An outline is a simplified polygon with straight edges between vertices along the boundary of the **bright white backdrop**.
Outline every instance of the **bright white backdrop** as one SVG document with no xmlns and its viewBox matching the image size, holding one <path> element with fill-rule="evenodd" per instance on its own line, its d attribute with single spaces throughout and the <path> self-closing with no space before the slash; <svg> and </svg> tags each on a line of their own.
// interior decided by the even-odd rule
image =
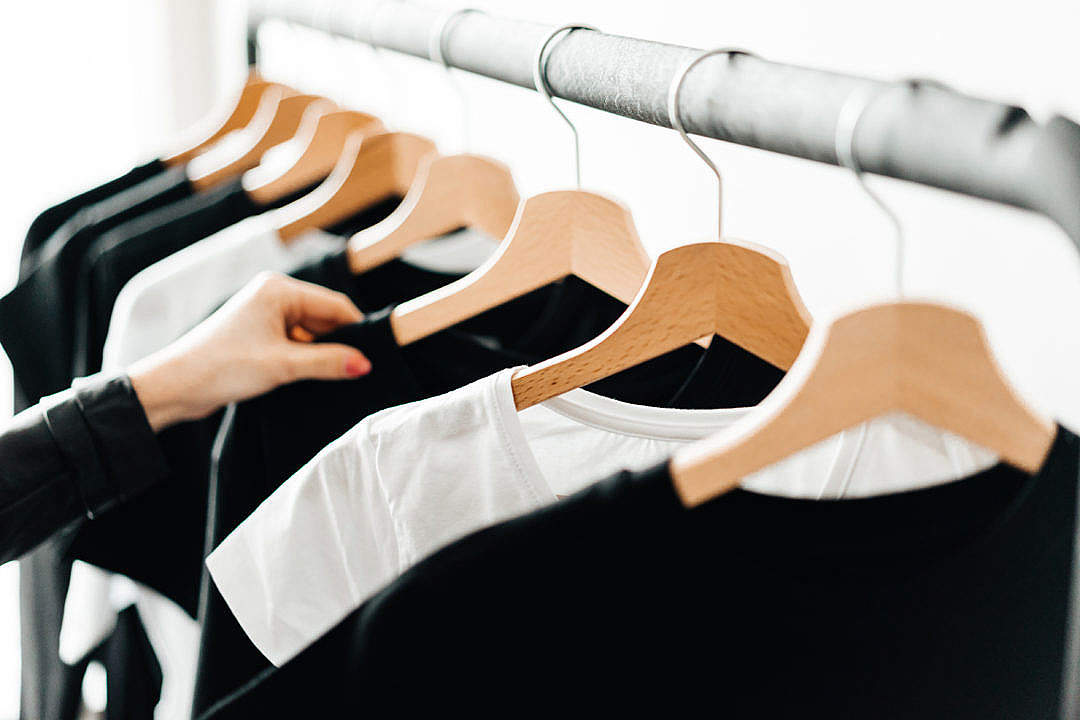
<svg viewBox="0 0 1080 720">
<path fill-rule="evenodd" d="M 0 119 L 4 171 L 0 176 L 0 287 L 12 282 L 21 234 L 38 209 L 148 157 L 200 115 L 242 77 L 241 8 L 232 0 L 41 0 L 35 3 L 7 3 L 0 29 L 0 56 L 9 100 Z M 539 21 L 590 23 L 610 32 L 699 47 L 737 45 L 774 59 L 885 78 L 933 77 L 959 89 L 1023 105 L 1039 118 L 1056 111 L 1080 119 L 1080 47 L 1073 36 L 1080 12 L 1075 3 L 1035 0 L 1022 4 L 925 0 L 883 4 L 840 0 L 765 0 L 739 4 L 681 0 L 642 4 L 610 0 L 474 0 L 473 7 Z M 1046 412 L 1080 428 L 1080 336 L 1074 319 L 1080 306 L 1080 262 L 1063 233 L 1035 215 L 876 178 L 872 181 L 902 218 L 908 240 L 906 283 L 911 293 L 955 302 L 982 317 L 999 357 L 1019 389 Z M 814 314 L 822 317 L 891 292 L 890 228 L 845 172 L 837 169 L 708 141 L 703 144 L 724 171 L 726 233 L 779 249 L 789 260 L 801 291 Z M 631 208 L 646 246 L 655 251 L 711 235 L 715 221 L 715 192 L 708 172 L 672 132 L 572 106 L 568 108 L 582 135 L 584 185 L 619 198 Z M 381 115 L 389 126 L 429 135 L 448 153 L 461 150 L 458 102 L 441 69 L 425 61 L 328 41 L 320 36 L 271 28 L 265 33 L 267 74 Z M 470 105 L 472 149 L 508 162 L 526 194 L 571 184 L 570 139 L 557 117 L 534 93 L 461 74 Z M 0 719 L 14 715 L 17 687 L 17 637 L 14 609 L 14 564 L 0 568 Z M 0 375 L 0 411 L 8 406 L 6 368 Z M 459 7 L 462 2 L 427 0 L 432 6 Z"/>
</svg>

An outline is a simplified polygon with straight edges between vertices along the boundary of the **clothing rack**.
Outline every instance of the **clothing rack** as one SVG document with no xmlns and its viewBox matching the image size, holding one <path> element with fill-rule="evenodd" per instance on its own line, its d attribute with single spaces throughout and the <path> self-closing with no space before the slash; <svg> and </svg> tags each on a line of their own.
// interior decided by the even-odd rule
<svg viewBox="0 0 1080 720">
<path fill-rule="evenodd" d="M 738 144 L 838 166 L 834 140 L 838 115 L 851 93 L 862 86 L 875 86 L 875 99 L 860 120 L 854 143 L 855 160 L 865 172 L 897 178 L 1041 213 L 1058 224 L 1080 248 L 1080 125 L 1060 115 L 1038 124 L 1023 108 L 974 97 L 928 82 L 886 82 L 766 60 L 752 55 L 715 56 L 703 61 L 686 80 L 681 94 L 680 115 L 689 132 Z M 676 71 L 700 50 L 581 29 L 552 44 L 547 66 L 547 77 L 553 96 L 659 126 L 670 127 L 666 106 L 669 87 Z M 274 18 L 426 59 L 432 37 L 447 19 L 446 11 L 419 7 L 405 2 L 339 3 L 329 12 L 316 12 L 298 1 L 251 0 L 249 12 L 249 62 L 256 61 L 256 32 L 262 22 Z M 444 53 L 448 65 L 532 90 L 536 50 L 555 27 L 477 13 L 458 16 L 445 36 Z"/>
</svg>

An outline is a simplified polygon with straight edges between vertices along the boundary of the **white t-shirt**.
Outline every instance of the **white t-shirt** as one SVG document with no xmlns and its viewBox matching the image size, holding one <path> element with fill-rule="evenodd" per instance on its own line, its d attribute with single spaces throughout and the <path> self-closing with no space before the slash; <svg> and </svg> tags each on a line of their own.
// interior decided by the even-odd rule
<svg viewBox="0 0 1080 720">
<path fill-rule="evenodd" d="M 115 303 L 104 348 L 103 370 L 117 370 L 168 345 L 201 321 L 259 273 L 266 270 L 287 273 L 345 246 L 345 238 L 319 230 L 311 230 L 284 244 L 277 234 L 275 210 L 242 220 L 140 271 L 124 286 Z M 198 654 L 199 625 L 176 603 L 147 587 L 78 560 L 73 565 L 61 628 L 60 655 L 65 662 L 76 663 L 107 637 L 115 625 L 118 611 L 134 602 L 163 671 L 161 698 L 155 710 L 155 720 L 186 720 L 190 716 Z M 481 231 L 469 229 L 419 244 L 404 252 L 401 259 L 432 271 L 465 273 L 480 265 L 495 247 L 497 242 Z"/>
<path fill-rule="evenodd" d="M 164 347 L 202 320 L 259 272 L 266 270 L 289 272 L 344 245 L 342 238 L 319 232 L 307 233 L 286 244 L 275 234 L 272 211 L 242 220 L 154 264 L 135 275 L 120 292 L 114 305 L 103 353 L 103 368 L 121 368 Z"/>
<path fill-rule="evenodd" d="M 325 449 L 268 498 L 211 553 L 206 562 L 218 588 L 250 639 L 274 664 L 283 665 L 381 587 L 433 551 L 475 530 L 550 503 L 620 469 L 642 469 L 669 456 L 680 445 L 714 433 L 741 419 L 748 410 L 673 410 L 631 405 L 577 390 L 518 413 L 514 407 L 510 368 L 451 393 L 373 414 Z M 991 454 L 902 416 L 879 419 L 831 438 L 748 478 L 742 486 L 756 491 L 810 498 L 885 493 L 968 474 L 995 462 Z"/>
</svg>

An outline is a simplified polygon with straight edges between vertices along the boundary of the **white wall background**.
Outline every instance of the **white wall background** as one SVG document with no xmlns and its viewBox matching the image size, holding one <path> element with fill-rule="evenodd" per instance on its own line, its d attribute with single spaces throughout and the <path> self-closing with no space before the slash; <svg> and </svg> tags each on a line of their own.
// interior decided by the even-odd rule
<svg viewBox="0 0 1080 720">
<path fill-rule="evenodd" d="M 0 61 L 8 100 L 0 117 L 4 172 L 0 173 L 0 289 L 13 282 L 21 235 L 38 210 L 154 154 L 234 87 L 243 75 L 240 0 L 40 0 L 5 3 L 0 30 Z M 546 22 L 584 21 L 609 32 L 698 47 L 737 45 L 778 60 L 886 78 L 932 77 L 969 92 L 1020 104 L 1041 119 L 1056 111 L 1080 119 L 1080 46 L 1074 41 L 1080 6 L 1051 0 L 1005 3 L 910 0 L 904 3 L 867 3 L 854 0 L 763 0 L 741 4 L 677 0 L 641 4 L 615 0 L 473 0 L 471 5 L 499 14 Z M 903 219 L 908 245 L 906 281 L 911 294 L 952 301 L 981 316 L 1003 365 L 1024 394 L 1047 412 L 1080 429 L 1080 332 L 1074 319 L 1080 306 L 1080 262 L 1063 233 L 1034 215 L 888 180 L 871 179 Z M 709 141 L 702 142 L 724 172 L 726 233 L 776 248 L 787 257 L 811 311 L 822 317 L 892 292 L 890 227 L 843 170 Z M 569 105 L 582 137 L 585 186 L 619 198 L 631 208 L 646 246 L 655 251 L 714 234 L 715 192 L 710 175 L 673 132 Z M 442 70 L 428 62 L 277 27 L 264 32 L 265 74 L 380 115 L 390 127 L 427 134 L 447 153 L 461 150 L 457 99 Z M 471 109 L 473 148 L 509 163 L 525 195 L 572 183 L 569 134 L 535 93 L 460 73 Z M 0 568 L 0 718 L 13 717 L 18 700 L 14 563 Z M 0 368 L 0 414 L 9 407 L 7 367 Z M 458 7 L 461 1 L 427 0 L 431 6 Z"/>
</svg>

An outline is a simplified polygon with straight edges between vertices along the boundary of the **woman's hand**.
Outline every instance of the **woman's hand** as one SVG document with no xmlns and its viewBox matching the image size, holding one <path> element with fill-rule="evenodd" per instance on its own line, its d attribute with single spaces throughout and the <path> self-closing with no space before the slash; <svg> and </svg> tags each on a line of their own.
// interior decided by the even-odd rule
<svg viewBox="0 0 1080 720">
<path fill-rule="evenodd" d="M 371 363 L 356 349 L 345 345 L 311 342 L 315 337 L 342 325 L 362 320 L 362 314 L 345 295 L 280 275 L 265 273 L 248 284 L 212 316 L 166 348 L 132 365 L 128 374 L 152 428 L 156 431 L 175 423 L 204 417 L 226 404 L 260 395 L 282 384 L 303 379 L 347 379 L 370 373 Z"/>
</svg>

